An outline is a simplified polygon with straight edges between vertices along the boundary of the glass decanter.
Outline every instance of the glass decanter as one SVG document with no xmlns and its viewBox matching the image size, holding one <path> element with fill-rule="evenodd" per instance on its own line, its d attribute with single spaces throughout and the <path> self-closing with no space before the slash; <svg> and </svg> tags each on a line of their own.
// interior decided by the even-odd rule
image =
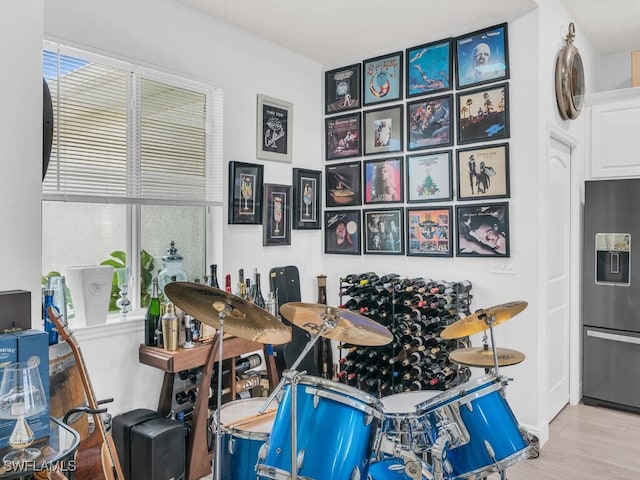
<svg viewBox="0 0 640 480">
<path fill-rule="evenodd" d="M 169 249 L 167 251 L 168 255 L 161 258 L 165 267 L 162 271 L 159 272 L 158 277 L 159 288 L 163 295 L 165 286 L 172 281 L 172 277 L 175 277 L 175 281 L 187 281 L 188 277 L 186 272 L 182 269 L 183 257 L 177 253 L 177 248 L 175 247 L 175 243 L 172 239 Z"/>
</svg>

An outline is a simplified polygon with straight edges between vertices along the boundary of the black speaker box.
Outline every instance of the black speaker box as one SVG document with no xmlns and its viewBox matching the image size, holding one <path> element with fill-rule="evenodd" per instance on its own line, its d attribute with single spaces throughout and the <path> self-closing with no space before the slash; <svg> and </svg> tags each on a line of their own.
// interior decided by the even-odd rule
<svg viewBox="0 0 640 480">
<path fill-rule="evenodd" d="M 132 480 L 131 467 L 132 463 L 131 459 L 132 455 L 131 448 L 131 443 L 132 433 L 135 427 L 151 419 L 159 417 L 159 414 L 155 411 L 147 409 L 137 409 L 115 416 L 112 420 L 112 428 L 111 426 L 112 435 L 121 466 L 126 480 Z"/>
<path fill-rule="evenodd" d="M 132 457 L 136 459 L 131 466 L 132 480 L 180 480 L 185 478 L 185 430 L 182 422 L 163 417 L 158 417 L 146 421 L 133 429 L 131 441 L 131 449 Z"/>
</svg>

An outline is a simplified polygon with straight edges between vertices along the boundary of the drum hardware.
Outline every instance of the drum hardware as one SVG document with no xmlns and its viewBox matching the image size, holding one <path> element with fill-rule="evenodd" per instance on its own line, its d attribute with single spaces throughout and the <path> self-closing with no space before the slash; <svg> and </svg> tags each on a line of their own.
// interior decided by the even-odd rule
<svg viewBox="0 0 640 480">
<path fill-rule="evenodd" d="M 423 477 L 430 477 L 430 473 L 426 465 L 417 455 L 410 451 L 403 449 L 397 441 L 382 436 L 378 436 L 376 450 L 380 453 L 384 453 L 390 455 L 391 457 L 401 459 L 404 464 L 404 473 L 411 479 L 419 479 Z"/>
</svg>

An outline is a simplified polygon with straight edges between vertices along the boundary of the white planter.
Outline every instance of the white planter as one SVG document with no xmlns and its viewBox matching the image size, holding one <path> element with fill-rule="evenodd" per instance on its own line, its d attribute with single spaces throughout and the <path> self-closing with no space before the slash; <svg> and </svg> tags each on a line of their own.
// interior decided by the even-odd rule
<svg viewBox="0 0 640 480">
<path fill-rule="evenodd" d="M 87 326 L 104 324 L 108 315 L 109 301 L 112 287 L 114 267 L 105 265 L 92 265 L 90 266 L 76 266 L 67 268 L 66 275 L 75 313 L 75 318 L 71 323 L 77 326 Z"/>
</svg>

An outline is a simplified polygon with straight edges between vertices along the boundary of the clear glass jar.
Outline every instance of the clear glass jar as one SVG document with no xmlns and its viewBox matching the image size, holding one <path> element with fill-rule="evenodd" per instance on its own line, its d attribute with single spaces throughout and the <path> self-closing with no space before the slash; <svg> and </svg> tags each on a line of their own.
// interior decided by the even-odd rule
<svg viewBox="0 0 640 480">
<path fill-rule="evenodd" d="M 175 277 L 175 281 L 187 281 L 188 279 L 187 273 L 182 269 L 183 257 L 177 253 L 177 249 L 174 241 L 171 240 L 169 249 L 167 251 L 168 255 L 161 257 L 165 268 L 158 273 L 158 282 L 160 291 L 164 294 L 164 289 L 167 284 L 171 282 L 173 277 Z"/>
</svg>

